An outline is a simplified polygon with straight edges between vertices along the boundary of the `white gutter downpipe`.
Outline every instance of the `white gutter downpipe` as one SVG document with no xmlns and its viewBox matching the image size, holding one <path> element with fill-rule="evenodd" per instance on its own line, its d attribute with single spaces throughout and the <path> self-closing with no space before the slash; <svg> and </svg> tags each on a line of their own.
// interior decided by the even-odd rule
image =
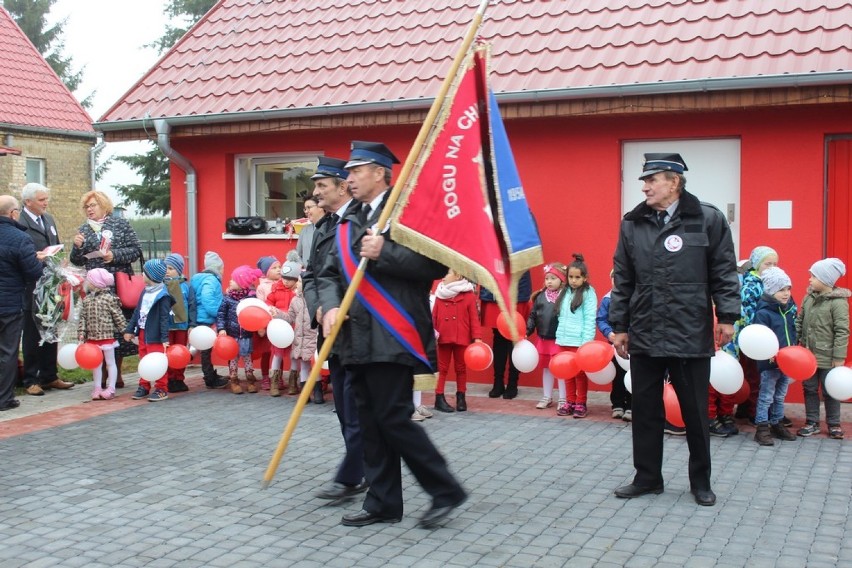
<svg viewBox="0 0 852 568">
<path fill-rule="evenodd" d="M 162 119 L 155 119 L 154 124 L 157 135 L 157 142 L 158 146 L 165 156 L 186 173 L 186 181 L 187 236 L 188 274 L 193 274 L 197 273 L 198 257 L 197 228 L 197 179 L 196 172 L 190 161 L 170 146 L 169 136 L 171 128 L 168 122 Z"/>
<path fill-rule="evenodd" d="M 106 144 L 103 139 L 101 134 L 98 134 L 97 142 L 96 145 L 90 148 L 90 160 L 91 182 L 91 189 L 94 190 L 96 186 L 96 166 L 97 168 L 96 158 L 98 151 L 105 147 Z"/>
</svg>

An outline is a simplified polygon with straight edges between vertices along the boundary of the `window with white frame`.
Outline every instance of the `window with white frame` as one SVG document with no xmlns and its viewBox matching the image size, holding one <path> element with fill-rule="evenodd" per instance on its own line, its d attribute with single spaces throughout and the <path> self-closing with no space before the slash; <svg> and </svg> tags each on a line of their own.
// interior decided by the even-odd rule
<svg viewBox="0 0 852 568">
<path fill-rule="evenodd" d="M 273 155 L 237 155 L 235 164 L 236 186 L 236 211 L 238 216 L 259 216 L 269 221 L 301 218 L 305 199 L 313 192 L 313 183 L 310 179 L 316 168 L 316 154 L 275 154 Z"/>
<path fill-rule="evenodd" d="M 36 183 L 45 184 L 45 160 L 38 158 L 26 158 L 26 183 Z"/>
</svg>

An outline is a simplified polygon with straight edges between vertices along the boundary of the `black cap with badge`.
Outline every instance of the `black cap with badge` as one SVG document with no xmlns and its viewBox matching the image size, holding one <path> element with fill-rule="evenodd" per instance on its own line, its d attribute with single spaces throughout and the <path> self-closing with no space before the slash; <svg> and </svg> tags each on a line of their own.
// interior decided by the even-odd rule
<svg viewBox="0 0 852 568">
<path fill-rule="evenodd" d="M 644 153 L 645 160 L 642 173 L 638 179 L 642 180 L 657 173 L 669 171 L 670 172 L 681 174 L 688 169 L 682 157 L 676 153 Z"/>
<path fill-rule="evenodd" d="M 387 146 L 382 143 L 363 141 L 351 141 L 351 152 L 349 160 L 345 165 L 346 169 L 368 164 L 373 164 L 391 169 L 393 164 L 400 164 L 399 160 L 391 151 Z"/>
</svg>

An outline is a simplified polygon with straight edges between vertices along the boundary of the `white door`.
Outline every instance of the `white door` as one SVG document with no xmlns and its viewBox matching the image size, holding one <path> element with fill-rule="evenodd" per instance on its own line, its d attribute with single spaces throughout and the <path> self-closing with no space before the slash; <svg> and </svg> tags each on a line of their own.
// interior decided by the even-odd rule
<svg viewBox="0 0 852 568">
<path fill-rule="evenodd" d="M 623 143 L 622 160 L 622 213 L 628 212 L 643 200 L 642 182 L 637 179 L 641 173 L 644 160 L 643 153 L 655 152 L 680 153 L 688 168 L 685 174 L 687 180 L 686 189 L 701 200 L 717 207 L 725 214 L 731 227 L 735 249 L 739 259 L 740 195 L 740 141 L 737 137 L 723 139 L 631 141 Z"/>
</svg>

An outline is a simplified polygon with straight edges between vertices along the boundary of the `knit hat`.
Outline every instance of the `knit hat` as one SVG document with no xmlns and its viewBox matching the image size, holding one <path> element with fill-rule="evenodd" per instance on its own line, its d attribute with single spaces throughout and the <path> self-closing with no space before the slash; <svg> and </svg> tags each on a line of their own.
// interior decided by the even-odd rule
<svg viewBox="0 0 852 568">
<path fill-rule="evenodd" d="M 274 263 L 279 262 L 275 257 L 271 256 L 265 256 L 260 258 L 257 262 L 257 267 L 263 274 L 263 276 L 266 276 L 270 268 Z"/>
<path fill-rule="evenodd" d="M 204 258 L 204 266 L 205 270 L 210 270 L 215 272 L 220 275 L 224 272 L 224 263 L 221 257 L 216 253 L 212 251 L 206 251 Z"/>
<path fill-rule="evenodd" d="M 810 273 L 820 281 L 830 287 L 833 287 L 839 278 L 846 274 L 846 269 L 845 265 L 839 258 L 828 258 L 818 261 L 813 264 L 810 269 Z"/>
<path fill-rule="evenodd" d="M 89 270 L 86 276 L 86 281 L 90 283 L 94 287 L 103 289 L 114 286 L 115 282 L 114 277 L 110 272 L 102 268 L 96 268 Z"/>
<path fill-rule="evenodd" d="M 231 279 L 241 288 L 246 289 L 252 287 L 257 281 L 263 275 L 259 269 L 251 267 L 247 265 L 240 265 L 231 273 Z"/>
<path fill-rule="evenodd" d="M 778 256 L 776 251 L 772 248 L 768 246 L 758 246 L 752 250 L 749 259 L 749 261 L 753 270 L 757 270 L 760 265 L 768 256 L 773 255 Z"/>
<path fill-rule="evenodd" d="M 165 266 L 174 268 L 178 273 L 183 274 L 185 264 L 182 256 L 176 253 L 170 253 L 164 260 Z"/>
<path fill-rule="evenodd" d="M 764 288 L 764 292 L 768 295 L 772 296 L 784 288 L 792 285 L 791 279 L 784 270 L 778 267 L 769 267 L 761 274 L 761 278 Z"/>
<path fill-rule="evenodd" d="M 298 253 L 294 250 L 290 250 L 287 254 L 286 261 L 282 266 L 281 274 L 282 278 L 297 279 L 299 278 L 302 270 L 302 267 Z"/>
<path fill-rule="evenodd" d="M 150 280 L 156 283 L 160 283 L 164 280 L 166 272 L 166 266 L 162 259 L 151 259 L 144 263 L 143 270 Z"/>
</svg>

